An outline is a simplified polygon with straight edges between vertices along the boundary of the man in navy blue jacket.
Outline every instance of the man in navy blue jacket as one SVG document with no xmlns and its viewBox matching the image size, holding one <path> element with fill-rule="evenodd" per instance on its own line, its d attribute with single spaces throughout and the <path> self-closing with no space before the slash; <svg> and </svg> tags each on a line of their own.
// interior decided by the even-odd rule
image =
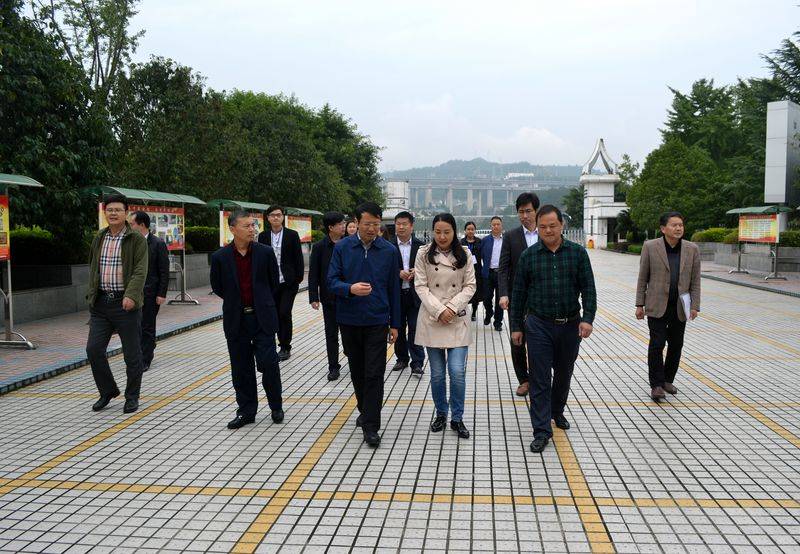
<svg viewBox="0 0 800 554">
<path fill-rule="evenodd" d="M 213 292 L 223 299 L 223 326 L 231 361 L 232 379 L 238 405 L 237 416 L 227 424 L 229 429 L 235 429 L 254 422 L 258 404 L 257 384 L 255 372 L 256 368 L 262 373 L 262 382 L 271 411 L 272 420 L 276 423 L 281 423 L 285 417 L 282 407 L 282 389 L 275 340 L 278 324 L 275 295 L 279 282 L 277 259 L 271 247 L 255 242 L 255 221 L 249 213 L 240 210 L 231 214 L 228 221 L 234 239 L 229 245 L 219 249 L 211 257 L 210 279 Z"/>
<path fill-rule="evenodd" d="M 400 263 L 400 252 L 390 243 L 379 236 L 382 211 L 376 203 L 366 202 L 356 208 L 355 213 L 358 226 L 358 232 L 337 242 L 332 255 L 328 273 L 328 289 L 336 295 L 336 317 L 340 327 L 344 349 L 349 361 L 351 376 L 360 414 L 356 422 L 362 429 L 365 442 L 372 447 L 380 445 L 381 410 L 383 399 L 384 374 L 387 361 L 387 342 L 394 343 L 397 338 L 400 319 L 400 281 L 397 277 L 397 269 Z"/>
<path fill-rule="evenodd" d="M 494 314 L 494 328 L 498 331 L 502 330 L 503 312 L 500 305 L 499 272 L 499 261 L 504 238 L 502 220 L 498 215 L 491 218 L 491 233 L 482 239 L 481 243 L 482 265 L 482 273 L 484 288 L 484 306 L 485 312 L 484 325 L 489 325 Z"/>
</svg>

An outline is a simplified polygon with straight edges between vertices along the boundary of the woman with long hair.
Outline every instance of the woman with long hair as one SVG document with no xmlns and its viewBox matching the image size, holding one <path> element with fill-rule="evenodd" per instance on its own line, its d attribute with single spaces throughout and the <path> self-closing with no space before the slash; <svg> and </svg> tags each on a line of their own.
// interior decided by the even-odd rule
<svg viewBox="0 0 800 554">
<path fill-rule="evenodd" d="M 351 219 L 347 221 L 346 225 L 345 236 L 350 236 L 356 234 L 357 230 L 357 222 L 353 219 Z"/>
<path fill-rule="evenodd" d="M 481 271 L 482 269 L 481 246 L 481 240 L 475 236 L 476 230 L 476 225 L 473 221 L 469 221 L 464 225 L 465 235 L 459 242 L 468 249 L 471 256 L 469 263 L 473 263 L 476 277 L 476 290 L 470 302 L 472 307 L 471 316 L 471 321 L 476 321 L 476 314 L 479 303 L 483 300 Z"/>
<path fill-rule="evenodd" d="M 431 371 L 431 390 L 436 409 L 436 416 L 430 426 L 432 433 L 444 430 L 449 410 L 451 429 L 457 432 L 460 438 L 469 438 L 470 434 L 463 422 L 466 379 L 466 366 L 468 347 L 471 341 L 471 326 L 468 322 L 466 309 L 476 290 L 475 270 L 469 250 L 459 243 L 455 219 L 450 213 L 441 213 L 433 218 L 433 241 L 419 249 L 415 264 L 415 289 L 422 302 L 418 317 L 415 343 L 426 347 Z M 450 398 L 448 403 L 446 387 L 446 372 L 450 378 Z"/>
</svg>

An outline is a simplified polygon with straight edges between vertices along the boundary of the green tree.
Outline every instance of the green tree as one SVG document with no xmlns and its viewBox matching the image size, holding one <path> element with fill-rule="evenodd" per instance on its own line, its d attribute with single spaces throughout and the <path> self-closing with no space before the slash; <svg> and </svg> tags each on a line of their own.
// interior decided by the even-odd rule
<svg viewBox="0 0 800 554">
<path fill-rule="evenodd" d="M 688 234 L 696 229 L 714 226 L 723 221 L 727 210 L 733 207 L 730 200 L 722 198 L 719 193 L 721 172 L 708 153 L 698 146 L 688 146 L 678 139 L 670 139 L 647 156 L 640 176 L 635 181 L 628 194 L 631 218 L 640 229 L 657 230 L 659 215 L 670 210 L 678 210 L 686 217 Z"/>
<path fill-rule="evenodd" d="M 583 212 L 585 193 L 585 188 L 582 184 L 572 188 L 563 196 L 562 203 L 565 212 L 570 216 L 573 227 L 583 227 Z"/>
<path fill-rule="evenodd" d="M 772 52 L 772 55 L 767 55 L 763 56 L 773 74 L 773 78 L 777 83 L 785 92 L 785 97 L 796 103 L 800 103 L 800 31 L 793 33 L 791 38 L 784 39 L 779 48 Z"/>
<path fill-rule="evenodd" d="M 111 139 L 106 123 L 89 109 L 91 91 L 79 66 L 62 57 L 62 52 L 52 37 L 45 34 L 31 20 L 21 16 L 21 1 L 14 1 L 0 6 L 0 172 L 27 174 L 45 184 L 45 190 L 16 190 L 12 196 L 12 220 L 14 225 L 40 226 L 53 232 L 63 246 L 59 252 L 65 261 L 83 261 L 83 237 L 96 221 L 96 213 L 87 198 L 81 195 L 77 186 L 99 184 L 105 180 L 106 172 L 105 164 Z"/>
<path fill-rule="evenodd" d="M 638 175 L 640 166 L 638 162 L 633 162 L 628 154 L 623 154 L 621 162 L 616 169 L 621 180 L 615 185 L 614 196 L 614 202 L 622 202 L 626 201 L 627 194 Z"/>
<path fill-rule="evenodd" d="M 130 34 L 129 29 L 130 20 L 137 14 L 136 7 L 140 0 L 30 0 L 41 29 L 50 33 L 58 42 L 70 61 L 83 67 L 94 94 L 93 101 L 104 107 L 116 77 L 129 62 L 138 45 L 138 41 L 144 34 L 143 30 Z"/>
</svg>

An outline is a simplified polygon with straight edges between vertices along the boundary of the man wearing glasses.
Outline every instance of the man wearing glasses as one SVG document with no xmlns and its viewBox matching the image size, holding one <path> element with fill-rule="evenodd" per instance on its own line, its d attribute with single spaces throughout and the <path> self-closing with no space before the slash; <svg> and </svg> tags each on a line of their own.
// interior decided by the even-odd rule
<svg viewBox="0 0 800 554">
<path fill-rule="evenodd" d="M 128 200 L 122 195 L 112 195 L 105 198 L 104 212 L 108 225 L 97 233 L 91 245 L 89 264 L 89 283 L 87 296 L 90 312 L 90 327 L 86 349 L 92 372 L 100 397 L 91 408 L 95 411 L 103 410 L 120 393 L 108 363 L 107 348 L 113 333 L 118 333 L 121 341 L 127 376 L 123 413 L 134 413 L 138 408 L 142 376 L 142 354 L 140 346 L 140 328 L 144 286 L 148 270 L 148 247 L 146 239 L 139 233 L 133 231 L 126 219 Z"/>
<path fill-rule="evenodd" d="M 507 231 L 502 244 L 498 272 L 498 286 L 500 298 L 499 302 L 502 310 L 508 310 L 514 282 L 516 267 L 518 261 L 525 250 L 538 242 L 538 234 L 536 226 L 536 212 L 541 204 L 538 197 L 535 193 L 526 192 L 519 195 L 516 200 L 516 207 L 520 223 L 520 227 Z M 529 391 L 529 377 L 526 344 L 524 340 L 519 344 L 511 343 L 511 352 L 513 365 L 519 385 L 515 393 L 519 396 L 526 396 Z"/>
<path fill-rule="evenodd" d="M 291 354 L 291 344 L 293 331 L 292 312 L 294 301 L 299 289 L 299 285 L 304 280 L 305 269 L 299 234 L 295 231 L 284 226 L 285 210 L 280 206 L 270 206 L 267 211 L 268 227 L 258 235 L 258 242 L 272 247 L 277 259 L 279 270 L 279 283 L 276 294 L 277 307 L 279 322 L 278 333 L 279 351 L 278 356 L 280 361 L 288 360 Z"/>
</svg>

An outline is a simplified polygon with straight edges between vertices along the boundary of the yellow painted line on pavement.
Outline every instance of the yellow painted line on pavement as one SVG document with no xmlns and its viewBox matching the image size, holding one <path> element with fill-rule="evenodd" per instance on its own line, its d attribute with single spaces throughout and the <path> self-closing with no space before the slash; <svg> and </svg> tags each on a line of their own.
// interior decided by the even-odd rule
<svg viewBox="0 0 800 554">
<path fill-rule="evenodd" d="M 354 393 L 340 409 L 329 424 L 313 444 L 255 519 L 233 547 L 232 552 L 241 553 L 253 553 L 289 504 L 301 491 L 301 487 L 351 416 L 357 408 L 357 402 Z M 387 363 L 394 354 L 394 349 L 391 345 L 387 350 Z"/>
<path fill-rule="evenodd" d="M 800 349 L 791 346 L 736 324 L 731 323 L 725 320 L 704 313 L 702 316 L 704 320 L 714 323 L 731 331 L 747 336 L 796 356 L 800 356 Z"/>
<path fill-rule="evenodd" d="M 796 447 L 800 447 L 800 438 L 759 410 L 759 406 L 741 399 L 684 361 L 679 364 L 684 371 L 722 396 L 732 404 L 757 420 L 761 423 Z M 604 317 L 644 343 L 649 345 L 649 337 L 644 335 L 603 308 L 598 310 Z"/>
<path fill-rule="evenodd" d="M 592 494 L 567 435 L 564 431 L 556 427 L 553 431 L 553 442 L 567 480 L 568 485 L 591 548 L 592 553 L 604 553 L 617 552 L 611 539 L 598 506 Z"/>
</svg>

